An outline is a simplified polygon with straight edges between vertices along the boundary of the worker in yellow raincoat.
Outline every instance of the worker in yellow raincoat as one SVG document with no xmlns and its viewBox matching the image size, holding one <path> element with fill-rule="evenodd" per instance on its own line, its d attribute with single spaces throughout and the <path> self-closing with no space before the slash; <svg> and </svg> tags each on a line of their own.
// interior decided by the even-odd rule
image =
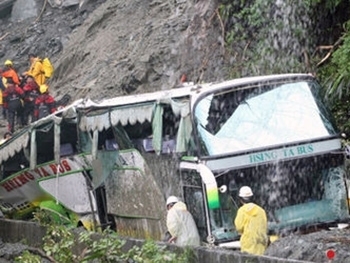
<svg viewBox="0 0 350 263">
<path fill-rule="evenodd" d="M 33 77 L 35 81 L 39 86 L 43 84 L 45 84 L 46 80 L 44 71 L 41 59 L 37 56 L 34 54 L 29 54 L 30 66 L 29 70 L 23 73 L 24 76 L 29 76 Z"/>
<path fill-rule="evenodd" d="M 256 204 L 252 202 L 253 193 L 250 187 L 246 186 L 242 186 L 239 191 L 239 196 L 240 200 L 243 205 L 238 209 L 236 217 L 234 222 L 236 229 L 241 236 L 240 241 L 241 251 L 246 252 L 251 254 L 260 255 L 264 254 L 268 244 L 267 227 L 267 218 L 265 210 Z"/>
</svg>

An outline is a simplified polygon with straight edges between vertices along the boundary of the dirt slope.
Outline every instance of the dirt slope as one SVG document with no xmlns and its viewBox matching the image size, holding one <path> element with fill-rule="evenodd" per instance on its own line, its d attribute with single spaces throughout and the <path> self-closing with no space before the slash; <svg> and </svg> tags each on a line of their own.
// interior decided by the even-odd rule
<svg viewBox="0 0 350 263">
<path fill-rule="evenodd" d="M 188 1 L 180 0 L 152 0 L 148 1 L 138 0 L 129 1 L 119 0 L 98 0 L 87 2 L 80 10 L 78 6 L 66 8 L 52 8 L 47 4 L 45 9 L 37 18 L 29 19 L 20 23 L 14 23 L 8 18 L 3 20 L 0 27 L 3 34 L 0 44 L 0 58 L 4 60 L 8 58 L 14 60 L 16 66 L 21 73 L 28 67 L 27 56 L 29 52 L 34 52 L 41 56 L 50 56 L 56 68 L 55 75 L 51 82 L 53 95 L 61 95 L 67 91 L 75 98 L 88 96 L 93 99 L 99 99 L 109 96 L 139 92 L 169 89 L 177 85 L 182 74 L 186 74 L 189 82 L 225 80 L 224 50 L 223 45 L 222 30 L 219 17 L 216 12 L 217 4 L 215 0 L 192 0 Z M 37 0 L 39 8 L 44 6 L 44 0 Z"/>
<path fill-rule="evenodd" d="M 189 81 L 213 81 L 224 78 L 223 55 L 221 33 L 216 26 L 218 22 L 215 12 L 215 1 L 192 1 L 154 0 L 150 1 L 138 0 L 131 1 L 113 0 L 104 3 L 91 15 L 79 29 L 71 35 L 68 45 L 64 48 L 57 65 L 56 75 L 53 84 L 57 90 L 71 90 L 76 97 L 88 97 L 96 99 L 123 94 L 138 93 L 148 91 L 170 89 L 177 85 L 182 74 L 186 74 Z"/>
</svg>

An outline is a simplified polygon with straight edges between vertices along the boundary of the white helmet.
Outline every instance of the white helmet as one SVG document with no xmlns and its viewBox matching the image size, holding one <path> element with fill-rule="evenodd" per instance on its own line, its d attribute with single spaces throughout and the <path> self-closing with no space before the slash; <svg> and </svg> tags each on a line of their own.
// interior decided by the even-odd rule
<svg viewBox="0 0 350 263">
<path fill-rule="evenodd" d="M 179 202 L 179 199 L 175 196 L 170 196 L 167 198 L 166 205 L 172 204 L 170 203 L 175 203 Z"/>
<path fill-rule="evenodd" d="M 250 187 L 248 186 L 244 186 L 240 188 L 239 193 L 239 197 L 245 198 L 253 196 L 253 193 Z"/>
</svg>

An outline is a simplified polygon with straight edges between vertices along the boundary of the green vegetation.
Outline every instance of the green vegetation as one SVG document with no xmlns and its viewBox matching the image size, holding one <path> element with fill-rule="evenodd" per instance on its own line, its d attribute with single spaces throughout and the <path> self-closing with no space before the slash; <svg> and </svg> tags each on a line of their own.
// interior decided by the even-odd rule
<svg viewBox="0 0 350 263">
<path fill-rule="evenodd" d="M 349 108 L 350 92 L 348 88 L 350 84 L 350 27 L 349 12 L 343 12 L 349 6 L 349 0 L 312 0 L 298 1 L 288 0 L 280 2 L 273 0 L 256 0 L 242 1 L 220 0 L 219 13 L 222 24 L 226 47 L 227 59 L 230 65 L 229 72 L 231 78 L 246 76 L 278 73 L 307 72 L 316 74 L 324 89 L 322 92 L 332 111 L 338 126 L 342 132 L 350 135 L 350 112 Z M 329 45 L 328 49 L 318 48 L 323 45 Z"/>
<path fill-rule="evenodd" d="M 244 76 L 269 74 L 291 72 L 304 72 L 306 68 L 302 58 L 304 46 L 308 46 L 311 38 L 307 36 L 307 26 L 309 22 L 298 19 L 301 17 L 308 17 L 308 5 L 302 1 L 296 4 L 293 0 L 283 1 L 280 6 L 276 6 L 276 0 L 236 1 L 228 1 L 221 1 L 219 8 L 219 13 L 222 21 L 227 54 L 227 59 L 231 65 L 229 72 L 231 78 Z M 289 8 L 298 5 L 298 8 Z"/>
<path fill-rule="evenodd" d="M 98 260 L 97 262 L 119 262 L 150 263 L 185 263 L 190 262 L 193 257 L 193 252 L 188 248 L 182 253 L 175 253 L 166 249 L 166 246 L 161 246 L 157 244 L 152 240 L 148 240 L 140 247 L 135 246 L 128 250 L 123 249 L 126 241 L 118 237 L 118 235 L 110 230 L 106 230 L 98 234 L 92 232 L 84 231 L 79 234 L 76 241 L 76 236 L 64 226 L 48 226 L 47 234 L 44 239 L 44 244 L 42 250 L 34 250 L 26 251 L 20 256 L 16 258 L 16 262 L 27 263 L 40 263 L 43 256 L 52 262 L 67 263 L 82 262 L 96 262 L 92 260 Z M 76 244 L 84 244 L 84 249 L 80 255 L 75 255 L 73 251 Z"/>
<path fill-rule="evenodd" d="M 329 62 L 320 69 L 320 77 L 325 88 L 324 94 L 331 108 L 337 123 L 341 131 L 349 135 L 350 135 L 350 118 L 349 120 L 350 112 L 349 108 L 350 96 L 349 88 L 350 82 L 350 21 L 348 21 L 343 25 L 344 31 L 339 40 L 340 45 L 333 52 Z"/>
<path fill-rule="evenodd" d="M 43 246 L 39 249 L 29 249 L 16 258 L 15 262 L 28 263 L 40 263 L 42 258 L 47 258 L 50 262 L 69 263 L 97 262 L 144 263 L 186 263 L 191 262 L 194 257 L 193 251 L 188 247 L 183 251 L 171 252 L 164 246 L 157 244 L 152 240 L 148 240 L 140 247 L 134 246 L 130 249 L 125 249 L 126 241 L 120 238 L 117 233 L 109 229 L 105 230 L 99 233 L 82 230 L 78 233 L 74 234 L 71 229 L 61 225 L 53 224 L 47 213 L 36 212 L 35 220 L 42 220 L 41 222 L 47 229 L 47 233 L 43 240 Z M 82 249 L 80 254 L 72 253 L 77 250 L 77 243 Z"/>
</svg>

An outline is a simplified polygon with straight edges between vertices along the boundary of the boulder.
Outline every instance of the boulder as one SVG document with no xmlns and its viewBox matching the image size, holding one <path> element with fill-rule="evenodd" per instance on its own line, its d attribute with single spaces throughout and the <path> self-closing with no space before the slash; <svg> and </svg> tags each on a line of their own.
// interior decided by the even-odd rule
<svg viewBox="0 0 350 263">
<path fill-rule="evenodd" d="M 13 22 L 17 22 L 25 20 L 29 18 L 37 17 L 38 13 L 38 9 L 37 4 L 35 0 L 18 0 L 14 2 L 12 9 L 11 15 L 11 19 Z"/>
<path fill-rule="evenodd" d="M 8 16 L 11 12 L 12 7 L 15 1 L 16 0 L 2 0 L 4 1 L 0 1 L 0 18 L 2 18 Z"/>
<path fill-rule="evenodd" d="M 49 4 L 53 7 L 67 7 L 77 5 L 82 5 L 84 1 L 85 0 L 48 0 Z"/>
</svg>

